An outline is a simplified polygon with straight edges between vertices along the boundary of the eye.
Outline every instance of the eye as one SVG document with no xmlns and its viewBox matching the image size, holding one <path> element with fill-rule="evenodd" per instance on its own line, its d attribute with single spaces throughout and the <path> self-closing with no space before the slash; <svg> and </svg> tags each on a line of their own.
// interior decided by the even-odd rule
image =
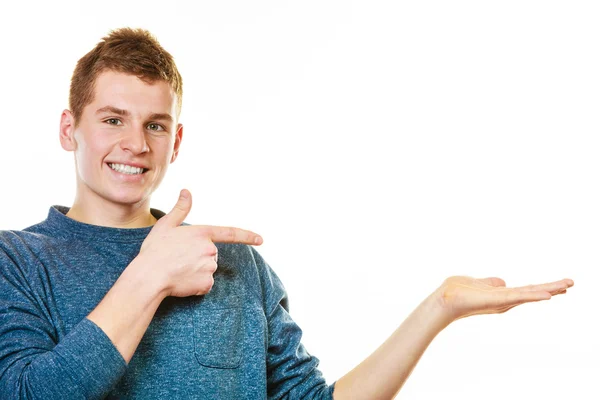
<svg viewBox="0 0 600 400">
<path fill-rule="evenodd" d="M 165 128 L 158 124 L 157 124 L 152 123 L 148 125 L 148 128 L 153 131 L 158 131 L 163 130 L 164 132 Z"/>
<path fill-rule="evenodd" d="M 117 124 L 122 122 L 118 119 L 114 118 L 111 118 L 104 121 L 105 122 L 111 125 L 119 125 Z"/>
</svg>

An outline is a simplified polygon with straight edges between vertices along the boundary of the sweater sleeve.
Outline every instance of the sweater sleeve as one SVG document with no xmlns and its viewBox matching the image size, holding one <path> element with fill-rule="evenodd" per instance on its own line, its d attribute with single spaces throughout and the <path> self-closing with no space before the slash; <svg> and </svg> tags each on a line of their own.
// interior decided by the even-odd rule
<svg viewBox="0 0 600 400">
<path fill-rule="evenodd" d="M 56 330 L 35 291 L 43 292 L 44 288 L 37 288 L 33 282 L 27 278 L 27 270 L 20 267 L 0 248 L 0 399 L 103 399 L 126 371 L 126 362 L 107 336 L 96 324 L 86 318 L 77 323 L 59 342 Z"/>
<path fill-rule="evenodd" d="M 261 283 L 263 287 L 263 297 L 267 313 L 268 329 L 267 380 L 267 391 L 269 399 L 332 399 L 335 382 L 328 386 L 322 374 L 318 368 L 319 360 L 307 352 L 301 341 L 302 331 L 298 325 L 294 322 L 289 313 L 288 297 L 283 284 L 273 270 L 267 265 L 259 254 L 252 248 L 254 258 L 261 275 Z"/>
</svg>

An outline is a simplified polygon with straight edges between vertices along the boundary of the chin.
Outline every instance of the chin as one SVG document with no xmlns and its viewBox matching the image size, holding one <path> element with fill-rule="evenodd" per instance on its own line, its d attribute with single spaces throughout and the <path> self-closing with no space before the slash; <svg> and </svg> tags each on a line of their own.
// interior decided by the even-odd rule
<svg viewBox="0 0 600 400">
<path fill-rule="evenodd" d="M 149 199 L 149 195 L 145 192 L 141 193 L 131 193 L 109 194 L 105 198 L 111 202 L 123 205 L 134 205 Z"/>
</svg>

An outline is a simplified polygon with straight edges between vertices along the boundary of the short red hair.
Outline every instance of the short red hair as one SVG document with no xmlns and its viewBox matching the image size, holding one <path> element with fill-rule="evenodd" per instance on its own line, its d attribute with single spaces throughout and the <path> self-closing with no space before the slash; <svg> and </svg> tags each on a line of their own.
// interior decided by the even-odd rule
<svg viewBox="0 0 600 400">
<path fill-rule="evenodd" d="M 72 77 L 69 95 L 69 106 L 75 120 L 75 128 L 79 124 L 84 108 L 94 100 L 94 92 L 96 79 L 100 73 L 106 70 L 131 74 L 148 83 L 152 83 L 159 80 L 166 81 L 173 89 L 177 97 L 177 120 L 180 114 L 182 103 L 182 79 L 171 54 L 164 49 L 149 31 L 139 28 L 135 29 L 126 27 L 112 31 L 106 36 L 89 52 L 78 61 Z"/>
</svg>

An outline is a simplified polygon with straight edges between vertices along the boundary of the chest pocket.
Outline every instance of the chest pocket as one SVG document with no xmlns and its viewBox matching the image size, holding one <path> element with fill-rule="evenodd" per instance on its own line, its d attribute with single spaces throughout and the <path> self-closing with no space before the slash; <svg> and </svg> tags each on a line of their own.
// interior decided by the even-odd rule
<svg viewBox="0 0 600 400">
<path fill-rule="evenodd" d="M 244 328 L 243 323 L 243 308 L 238 305 L 224 308 L 201 305 L 193 309 L 194 349 L 196 359 L 201 365 L 212 368 L 231 369 L 240 367 L 243 356 Z"/>
</svg>

